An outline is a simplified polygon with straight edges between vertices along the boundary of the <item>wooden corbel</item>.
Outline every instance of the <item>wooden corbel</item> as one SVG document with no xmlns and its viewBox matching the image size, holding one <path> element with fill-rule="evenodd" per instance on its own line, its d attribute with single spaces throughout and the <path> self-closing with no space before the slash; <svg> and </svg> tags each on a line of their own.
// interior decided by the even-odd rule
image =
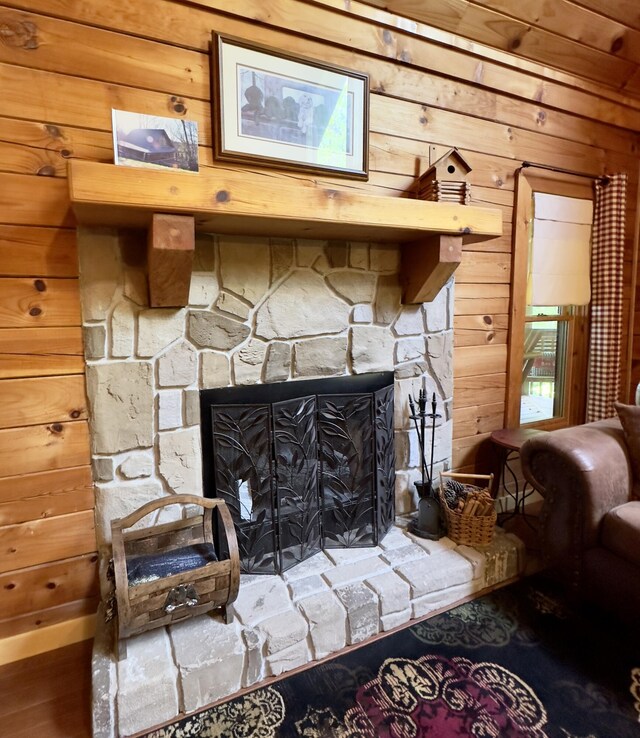
<svg viewBox="0 0 640 738">
<path fill-rule="evenodd" d="M 418 240 L 402 245 L 402 279 L 404 288 L 403 297 L 403 304 L 428 302 L 434 299 L 440 290 L 452 275 L 462 259 L 462 236 L 442 234 L 435 234 Z"/>
<path fill-rule="evenodd" d="M 193 264 L 195 237 L 195 217 L 154 213 L 148 232 L 147 262 L 150 300 L 151 307 L 179 307 L 187 305 Z"/>
</svg>

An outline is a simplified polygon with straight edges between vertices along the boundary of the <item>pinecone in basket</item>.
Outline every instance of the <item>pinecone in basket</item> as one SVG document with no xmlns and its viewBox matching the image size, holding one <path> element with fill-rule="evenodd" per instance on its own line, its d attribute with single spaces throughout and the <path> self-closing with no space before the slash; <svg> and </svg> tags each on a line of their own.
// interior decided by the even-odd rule
<svg viewBox="0 0 640 738">
<path fill-rule="evenodd" d="M 445 501 L 450 509 L 456 509 L 460 500 L 466 497 L 466 488 L 464 484 L 452 479 L 447 479 L 442 490 Z"/>
</svg>

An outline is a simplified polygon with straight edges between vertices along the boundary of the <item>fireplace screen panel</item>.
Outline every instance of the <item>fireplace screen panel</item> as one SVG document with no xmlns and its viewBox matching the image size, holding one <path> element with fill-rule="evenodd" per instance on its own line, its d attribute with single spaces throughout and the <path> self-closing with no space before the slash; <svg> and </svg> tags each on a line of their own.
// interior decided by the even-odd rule
<svg viewBox="0 0 640 738">
<path fill-rule="evenodd" d="M 393 374 L 383 374 L 201 391 L 205 495 L 222 497 L 229 505 L 237 530 L 242 570 L 248 573 L 279 573 L 324 548 L 375 546 L 394 522 L 395 462 L 393 438 Z"/>
<path fill-rule="evenodd" d="M 270 438 L 271 415 L 269 406 L 230 405 L 212 408 L 213 444 L 216 496 L 222 498 L 228 505 L 236 527 L 239 548 L 244 571 L 254 573 L 274 573 L 280 567 L 275 558 L 277 549 L 274 524 L 273 469 L 271 461 Z"/>
<path fill-rule="evenodd" d="M 308 397 L 273 404 L 273 436 L 276 473 L 279 549 L 281 554 L 281 570 L 285 570 L 316 553 L 320 550 L 320 512 L 318 482 L 317 440 L 316 423 L 316 397 Z"/>
<path fill-rule="evenodd" d="M 319 445 L 321 464 L 323 540 L 324 547 L 329 548 L 375 545 L 375 505 L 372 493 L 374 477 L 373 428 L 372 395 L 356 395 L 352 396 L 329 396 L 319 398 L 318 419 L 320 441 Z"/>
<path fill-rule="evenodd" d="M 377 512 L 377 527 L 380 538 L 389 531 L 394 522 L 395 516 L 395 446 L 393 426 L 394 417 L 393 387 L 389 386 L 374 393 L 375 408 L 374 412 L 375 434 L 375 446 L 378 499 Z"/>
</svg>

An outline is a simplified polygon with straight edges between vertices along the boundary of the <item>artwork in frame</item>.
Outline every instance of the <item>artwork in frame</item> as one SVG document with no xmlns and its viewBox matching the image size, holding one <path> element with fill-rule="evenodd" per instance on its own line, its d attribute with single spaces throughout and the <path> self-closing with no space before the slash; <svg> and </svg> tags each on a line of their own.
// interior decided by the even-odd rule
<svg viewBox="0 0 640 738">
<path fill-rule="evenodd" d="M 112 109 L 112 123 L 114 147 L 114 164 L 155 169 L 173 168 L 187 171 L 198 172 L 198 127 L 195 121 Z"/>
<path fill-rule="evenodd" d="M 369 81 L 367 75 L 309 59 L 294 56 L 243 40 L 213 33 L 212 74 L 214 109 L 214 134 L 215 154 L 218 159 L 314 172 L 325 172 L 332 175 L 363 179 L 368 178 L 368 143 Z"/>
</svg>

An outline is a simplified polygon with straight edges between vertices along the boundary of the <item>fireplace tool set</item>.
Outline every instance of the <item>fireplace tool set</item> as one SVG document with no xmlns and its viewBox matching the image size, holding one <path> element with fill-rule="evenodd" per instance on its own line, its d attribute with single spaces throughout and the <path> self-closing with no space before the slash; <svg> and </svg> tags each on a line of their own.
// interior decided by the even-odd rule
<svg viewBox="0 0 640 738">
<path fill-rule="evenodd" d="M 409 394 L 410 417 L 414 423 L 420 449 L 421 473 L 421 482 L 414 483 L 419 495 L 418 511 L 409 525 L 409 531 L 420 537 L 437 541 L 444 534 L 439 500 L 433 484 L 433 468 L 436 420 L 442 416 L 436 412 L 437 407 L 435 391 L 431 401 L 431 412 L 427 412 L 428 403 L 425 383 L 423 378 L 423 385 L 419 392 L 417 401 Z M 427 464 L 425 449 L 427 418 L 431 420 L 431 441 L 429 466 Z"/>
</svg>

